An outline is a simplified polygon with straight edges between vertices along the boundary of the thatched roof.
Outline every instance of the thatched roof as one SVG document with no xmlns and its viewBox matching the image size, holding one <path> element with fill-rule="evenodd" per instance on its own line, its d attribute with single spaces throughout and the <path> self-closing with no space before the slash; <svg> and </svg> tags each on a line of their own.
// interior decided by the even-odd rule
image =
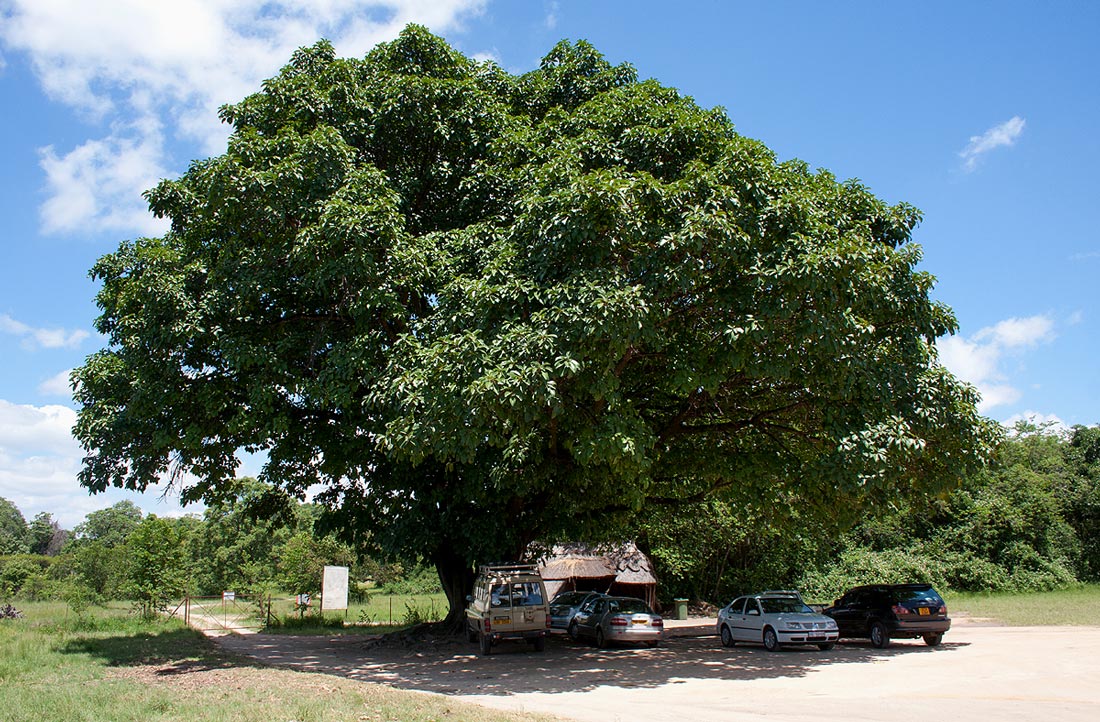
<svg viewBox="0 0 1100 722">
<path fill-rule="evenodd" d="M 657 584 L 650 560 L 632 543 L 596 546 L 573 543 L 553 546 L 549 557 L 540 565 L 543 578 L 548 580 L 583 579 L 614 577 L 615 582 L 629 584 Z"/>
</svg>

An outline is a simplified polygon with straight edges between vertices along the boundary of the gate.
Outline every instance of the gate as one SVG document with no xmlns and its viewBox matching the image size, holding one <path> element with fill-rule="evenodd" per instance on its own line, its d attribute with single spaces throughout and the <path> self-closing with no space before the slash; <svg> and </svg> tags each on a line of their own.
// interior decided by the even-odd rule
<svg viewBox="0 0 1100 722">
<path fill-rule="evenodd" d="M 203 632 L 240 633 L 257 632 L 266 627 L 270 616 L 270 598 L 241 596 L 227 593 L 219 597 L 186 597 L 176 610 L 176 616 L 182 611 L 185 623 Z"/>
</svg>

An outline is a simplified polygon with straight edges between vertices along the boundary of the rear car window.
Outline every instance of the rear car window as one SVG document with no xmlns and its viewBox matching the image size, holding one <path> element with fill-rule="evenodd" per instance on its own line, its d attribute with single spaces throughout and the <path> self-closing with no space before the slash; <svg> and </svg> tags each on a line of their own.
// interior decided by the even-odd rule
<svg viewBox="0 0 1100 722">
<path fill-rule="evenodd" d="M 610 602 L 612 606 L 612 611 L 618 611 L 619 613 L 638 614 L 642 614 L 651 613 L 648 607 L 642 600 L 630 599 L 623 599 Z"/>
<path fill-rule="evenodd" d="M 894 603 L 909 602 L 930 602 L 938 604 L 942 604 L 943 600 L 937 592 L 930 587 L 926 588 L 906 589 L 898 589 L 893 591 L 892 595 Z"/>
</svg>

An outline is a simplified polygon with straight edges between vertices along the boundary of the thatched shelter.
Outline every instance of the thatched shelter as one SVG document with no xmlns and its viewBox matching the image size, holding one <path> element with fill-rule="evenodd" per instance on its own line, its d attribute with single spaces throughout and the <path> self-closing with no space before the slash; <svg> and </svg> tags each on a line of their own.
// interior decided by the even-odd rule
<svg viewBox="0 0 1100 722">
<path fill-rule="evenodd" d="M 632 543 L 596 546 L 574 543 L 553 546 L 549 555 L 539 566 L 548 594 L 552 597 L 559 592 L 568 590 L 599 591 L 617 595 L 636 597 L 645 600 L 651 607 L 656 605 L 656 579 L 651 561 Z"/>
</svg>

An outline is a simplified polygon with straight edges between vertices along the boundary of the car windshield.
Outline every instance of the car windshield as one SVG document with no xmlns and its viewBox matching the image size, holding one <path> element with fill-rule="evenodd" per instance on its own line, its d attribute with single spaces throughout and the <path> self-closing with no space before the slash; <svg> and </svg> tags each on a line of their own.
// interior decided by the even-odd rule
<svg viewBox="0 0 1100 722">
<path fill-rule="evenodd" d="M 943 604 L 942 599 L 935 590 L 929 587 L 923 588 L 905 588 L 894 590 L 893 595 L 895 603 L 908 602 L 928 602 L 936 604 Z"/>
<path fill-rule="evenodd" d="M 610 611 L 615 613 L 630 614 L 646 614 L 651 613 L 646 603 L 641 600 L 635 599 L 619 599 L 610 601 Z"/>
<path fill-rule="evenodd" d="M 812 610 L 799 599 L 792 597 L 784 597 L 782 598 L 764 598 L 760 600 L 763 606 L 764 613 L 768 614 L 791 613 L 812 613 Z"/>
</svg>

